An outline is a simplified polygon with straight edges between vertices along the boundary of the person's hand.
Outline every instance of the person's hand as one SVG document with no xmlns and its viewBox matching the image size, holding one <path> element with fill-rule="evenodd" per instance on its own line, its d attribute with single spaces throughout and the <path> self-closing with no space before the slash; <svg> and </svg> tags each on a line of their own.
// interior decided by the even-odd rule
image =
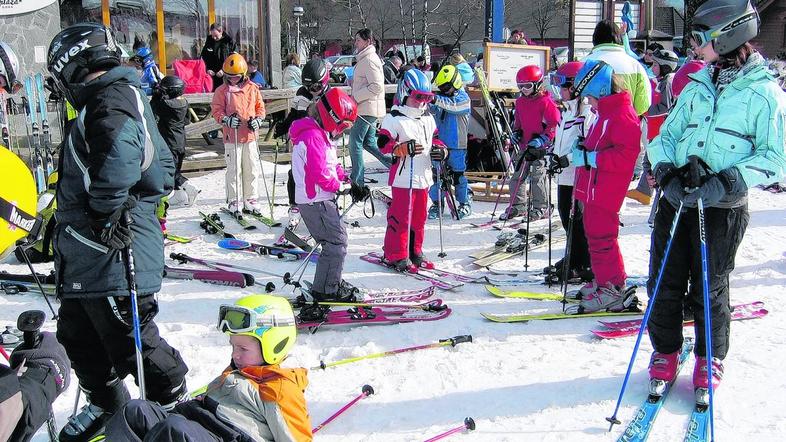
<svg viewBox="0 0 786 442">
<path fill-rule="evenodd" d="M 708 179 L 699 187 L 693 191 L 688 193 L 684 200 L 686 206 L 691 207 L 696 207 L 699 198 L 701 198 L 705 207 L 712 207 L 717 205 L 726 195 L 733 194 L 735 195 L 744 193 L 747 187 L 735 166 L 712 176 Z"/>
<path fill-rule="evenodd" d="M 251 118 L 248 122 L 248 128 L 253 131 L 254 131 L 258 130 L 262 125 L 262 121 L 263 123 L 264 119 L 258 116 Z"/>
<path fill-rule="evenodd" d="M 448 150 L 443 146 L 433 145 L 430 153 L 430 157 L 432 161 L 443 162 L 448 156 Z"/>
<path fill-rule="evenodd" d="M 40 340 L 34 348 L 28 348 L 23 344 L 16 348 L 10 355 L 10 364 L 11 368 L 17 371 L 22 370 L 23 372 L 28 369 L 40 369 L 47 371 L 47 377 L 52 376 L 54 380 L 55 388 L 55 397 L 67 389 L 70 382 L 70 377 L 71 365 L 64 348 L 57 340 L 52 332 L 41 331 L 40 334 Z"/>
<path fill-rule="evenodd" d="M 364 185 L 362 186 L 352 183 L 350 193 L 353 202 L 357 203 L 365 200 L 370 196 L 371 192 L 368 186 Z"/>
<path fill-rule="evenodd" d="M 653 168 L 651 173 L 653 181 L 662 188 L 665 189 L 666 185 L 677 175 L 678 169 L 674 165 L 669 163 L 662 162 L 659 163 Z M 680 187 L 682 184 L 680 181 Z"/>
<path fill-rule="evenodd" d="M 393 155 L 398 157 L 403 158 L 407 156 L 414 156 L 419 154 L 423 152 L 423 146 L 419 144 L 410 142 L 405 142 L 397 144 L 393 151 Z"/>
<path fill-rule="evenodd" d="M 577 167 L 583 166 L 588 167 L 597 168 L 597 152 L 593 151 L 587 151 L 576 148 L 573 151 L 572 159 L 572 163 Z"/>
<path fill-rule="evenodd" d="M 223 70 L 219 70 L 219 71 L 215 73 L 216 76 L 220 78 L 221 76 L 222 78 L 224 74 Z"/>
<path fill-rule="evenodd" d="M 207 74 L 211 76 L 215 76 L 217 74 L 212 70 L 207 70 Z"/>
<path fill-rule="evenodd" d="M 680 203 L 685 199 L 686 193 L 679 179 L 673 180 L 668 180 L 666 186 L 661 186 L 662 190 L 662 194 L 667 200 L 675 209 L 680 207 Z"/>
<path fill-rule="evenodd" d="M 221 123 L 225 126 L 234 129 L 236 129 L 240 127 L 240 120 L 237 114 L 233 114 L 228 116 L 226 115 L 222 118 Z"/>
<path fill-rule="evenodd" d="M 136 207 L 136 199 L 133 197 L 128 197 L 121 207 L 110 214 L 102 214 L 91 211 L 91 227 L 96 235 L 100 238 L 102 242 L 112 249 L 118 250 L 123 249 L 131 245 L 133 237 L 133 234 L 129 227 L 124 221 L 124 216 L 127 211 Z"/>
<path fill-rule="evenodd" d="M 529 147 L 524 151 L 523 157 L 527 161 L 536 161 L 541 159 L 547 154 L 547 150 L 543 148 Z"/>
<path fill-rule="evenodd" d="M 658 186 L 657 182 L 656 182 L 654 177 L 651 172 L 647 172 L 646 174 L 645 172 L 645 179 L 650 188 L 657 188 Z"/>
</svg>

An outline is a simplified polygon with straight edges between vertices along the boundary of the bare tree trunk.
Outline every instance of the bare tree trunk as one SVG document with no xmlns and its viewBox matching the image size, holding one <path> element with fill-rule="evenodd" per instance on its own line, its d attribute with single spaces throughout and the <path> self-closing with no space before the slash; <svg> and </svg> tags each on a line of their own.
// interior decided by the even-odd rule
<svg viewBox="0 0 786 442">
<path fill-rule="evenodd" d="M 353 7 L 352 0 L 347 0 L 348 6 L 348 16 L 347 25 L 348 37 L 351 39 L 353 35 L 352 18 L 352 9 Z"/>
<path fill-rule="evenodd" d="M 399 0 L 400 13 L 401 23 L 402 41 L 404 46 L 404 58 L 403 62 L 405 65 L 408 60 L 406 60 L 407 56 L 406 52 L 407 44 L 407 37 L 405 27 L 405 15 L 403 3 L 403 0 Z"/>
<path fill-rule="evenodd" d="M 417 43 L 416 40 L 416 32 L 415 27 L 416 29 L 415 10 L 415 0 L 411 0 L 410 3 L 411 30 L 411 37 L 413 45 L 413 57 L 416 57 L 416 52 L 415 48 Z"/>
<path fill-rule="evenodd" d="M 361 21 L 363 28 L 367 28 L 367 21 L 365 15 L 365 13 L 363 9 L 362 0 L 357 0 L 356 4 L 359 11 L 359 17 Z M 353 0 L 350 0 L 350 4 L 351 2 Z"/>
<path fill-rule="evenodd" d="M 428 0 L 423 0 L 422 29 L 422 42 L 424 49 L 427 39 L 427 35 L 428 17 L 429 13 L 428 6 Z"/>
</svg>

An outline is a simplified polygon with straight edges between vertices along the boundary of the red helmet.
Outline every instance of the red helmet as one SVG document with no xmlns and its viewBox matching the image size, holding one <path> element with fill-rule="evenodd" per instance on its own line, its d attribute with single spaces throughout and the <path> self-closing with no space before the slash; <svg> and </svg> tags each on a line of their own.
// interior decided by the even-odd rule
<svg viewBox="0 0 786 442">
<path fill-rule="evenodd" d="M 573 83 L 576 76 L 583 66 L 583 62 L 577 61 L 572 61 L 564 64 L 557 69 L 556 73 L 551 74 L 551 84 L 555 86 L 561 86 L 566 83 Z"/>
<path fill-rule="evenodd" d="M 532 82 L 537 83 L 543 80 L 543 75 L 542 71 L 539 66 L 533 65 L 529 65 L 521 68 L 518 72 L 516 76 L 516 80 L 517 84 Z"/>
<path fill-rule="evenodd" d="M 675 97 L 679 95 L 685 87 L 689 84 L 691 80 L 688 76 L 688 74 L 694 73 L 699 71 L 705 67 L 705 62 L 698 60 L 693 60 L 684 64 L 682 67 L 678 69 L 673 78 L 672 83 L 672 93 Z"/>
<path fill-rule="evenodd" d="M 357 104 L 355 100 L 345 92 L 338 88 L 331 88 L 320 97 L 316 103 L 317 110 L 320 116 L 322 128 L 328 132 L 333 139 L 351 128 L 357 118 Z"/>
</svg>

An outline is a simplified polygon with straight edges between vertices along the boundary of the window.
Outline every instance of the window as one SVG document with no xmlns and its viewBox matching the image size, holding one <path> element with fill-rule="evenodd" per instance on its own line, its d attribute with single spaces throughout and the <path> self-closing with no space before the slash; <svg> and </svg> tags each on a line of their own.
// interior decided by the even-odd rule
<svg viewBox="0 0 786 442">
<path fill-rule="evenodd" d="M 172 62 L 178 60 L 198 59 L 209 30 L 207 0 L 167 0 L 163 2 L 164 8 L 164 31 L 168 69 L 171 68 Z"/>
<path fill-rule="evenodd" d="M 224 32 L 231 36 L 237 47 L 238 52 L 244 56 L 247 60 L 259 60 L 260 56 L 260 51 L 258 45 L 260 28 L 258 20 L 257 0 L 215 0 L 215 9 L 216 21 L 224 26 Z"/>
</svg>

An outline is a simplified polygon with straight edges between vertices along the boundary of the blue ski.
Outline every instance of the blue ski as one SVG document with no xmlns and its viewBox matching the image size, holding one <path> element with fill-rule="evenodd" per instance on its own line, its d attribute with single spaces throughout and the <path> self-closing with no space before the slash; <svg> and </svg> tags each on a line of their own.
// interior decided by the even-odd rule
<svg viewBox="0 0 786 442">
<path fill-rule="evenodd" d="M 706 405 L 697 404 L 693 411 L 685 433 L 684 442 L 702 442 L 709 441 L 708 426 L 709 428 L 709 411 Z"/>
<path fill-rule="evenodd" d="M 648 395 L 648 396 L 624 431 L 616 441 L 621 442 L 646 441 L 658 414 L 663 405 L 674 382 L 673 380 L 666 388 L 662 396 Z M 678 374 L 693 350 L 694 344 L 692 339 L 686 338 L 683 343 L 682 350 L 679 357 Z"/>
</svg>

